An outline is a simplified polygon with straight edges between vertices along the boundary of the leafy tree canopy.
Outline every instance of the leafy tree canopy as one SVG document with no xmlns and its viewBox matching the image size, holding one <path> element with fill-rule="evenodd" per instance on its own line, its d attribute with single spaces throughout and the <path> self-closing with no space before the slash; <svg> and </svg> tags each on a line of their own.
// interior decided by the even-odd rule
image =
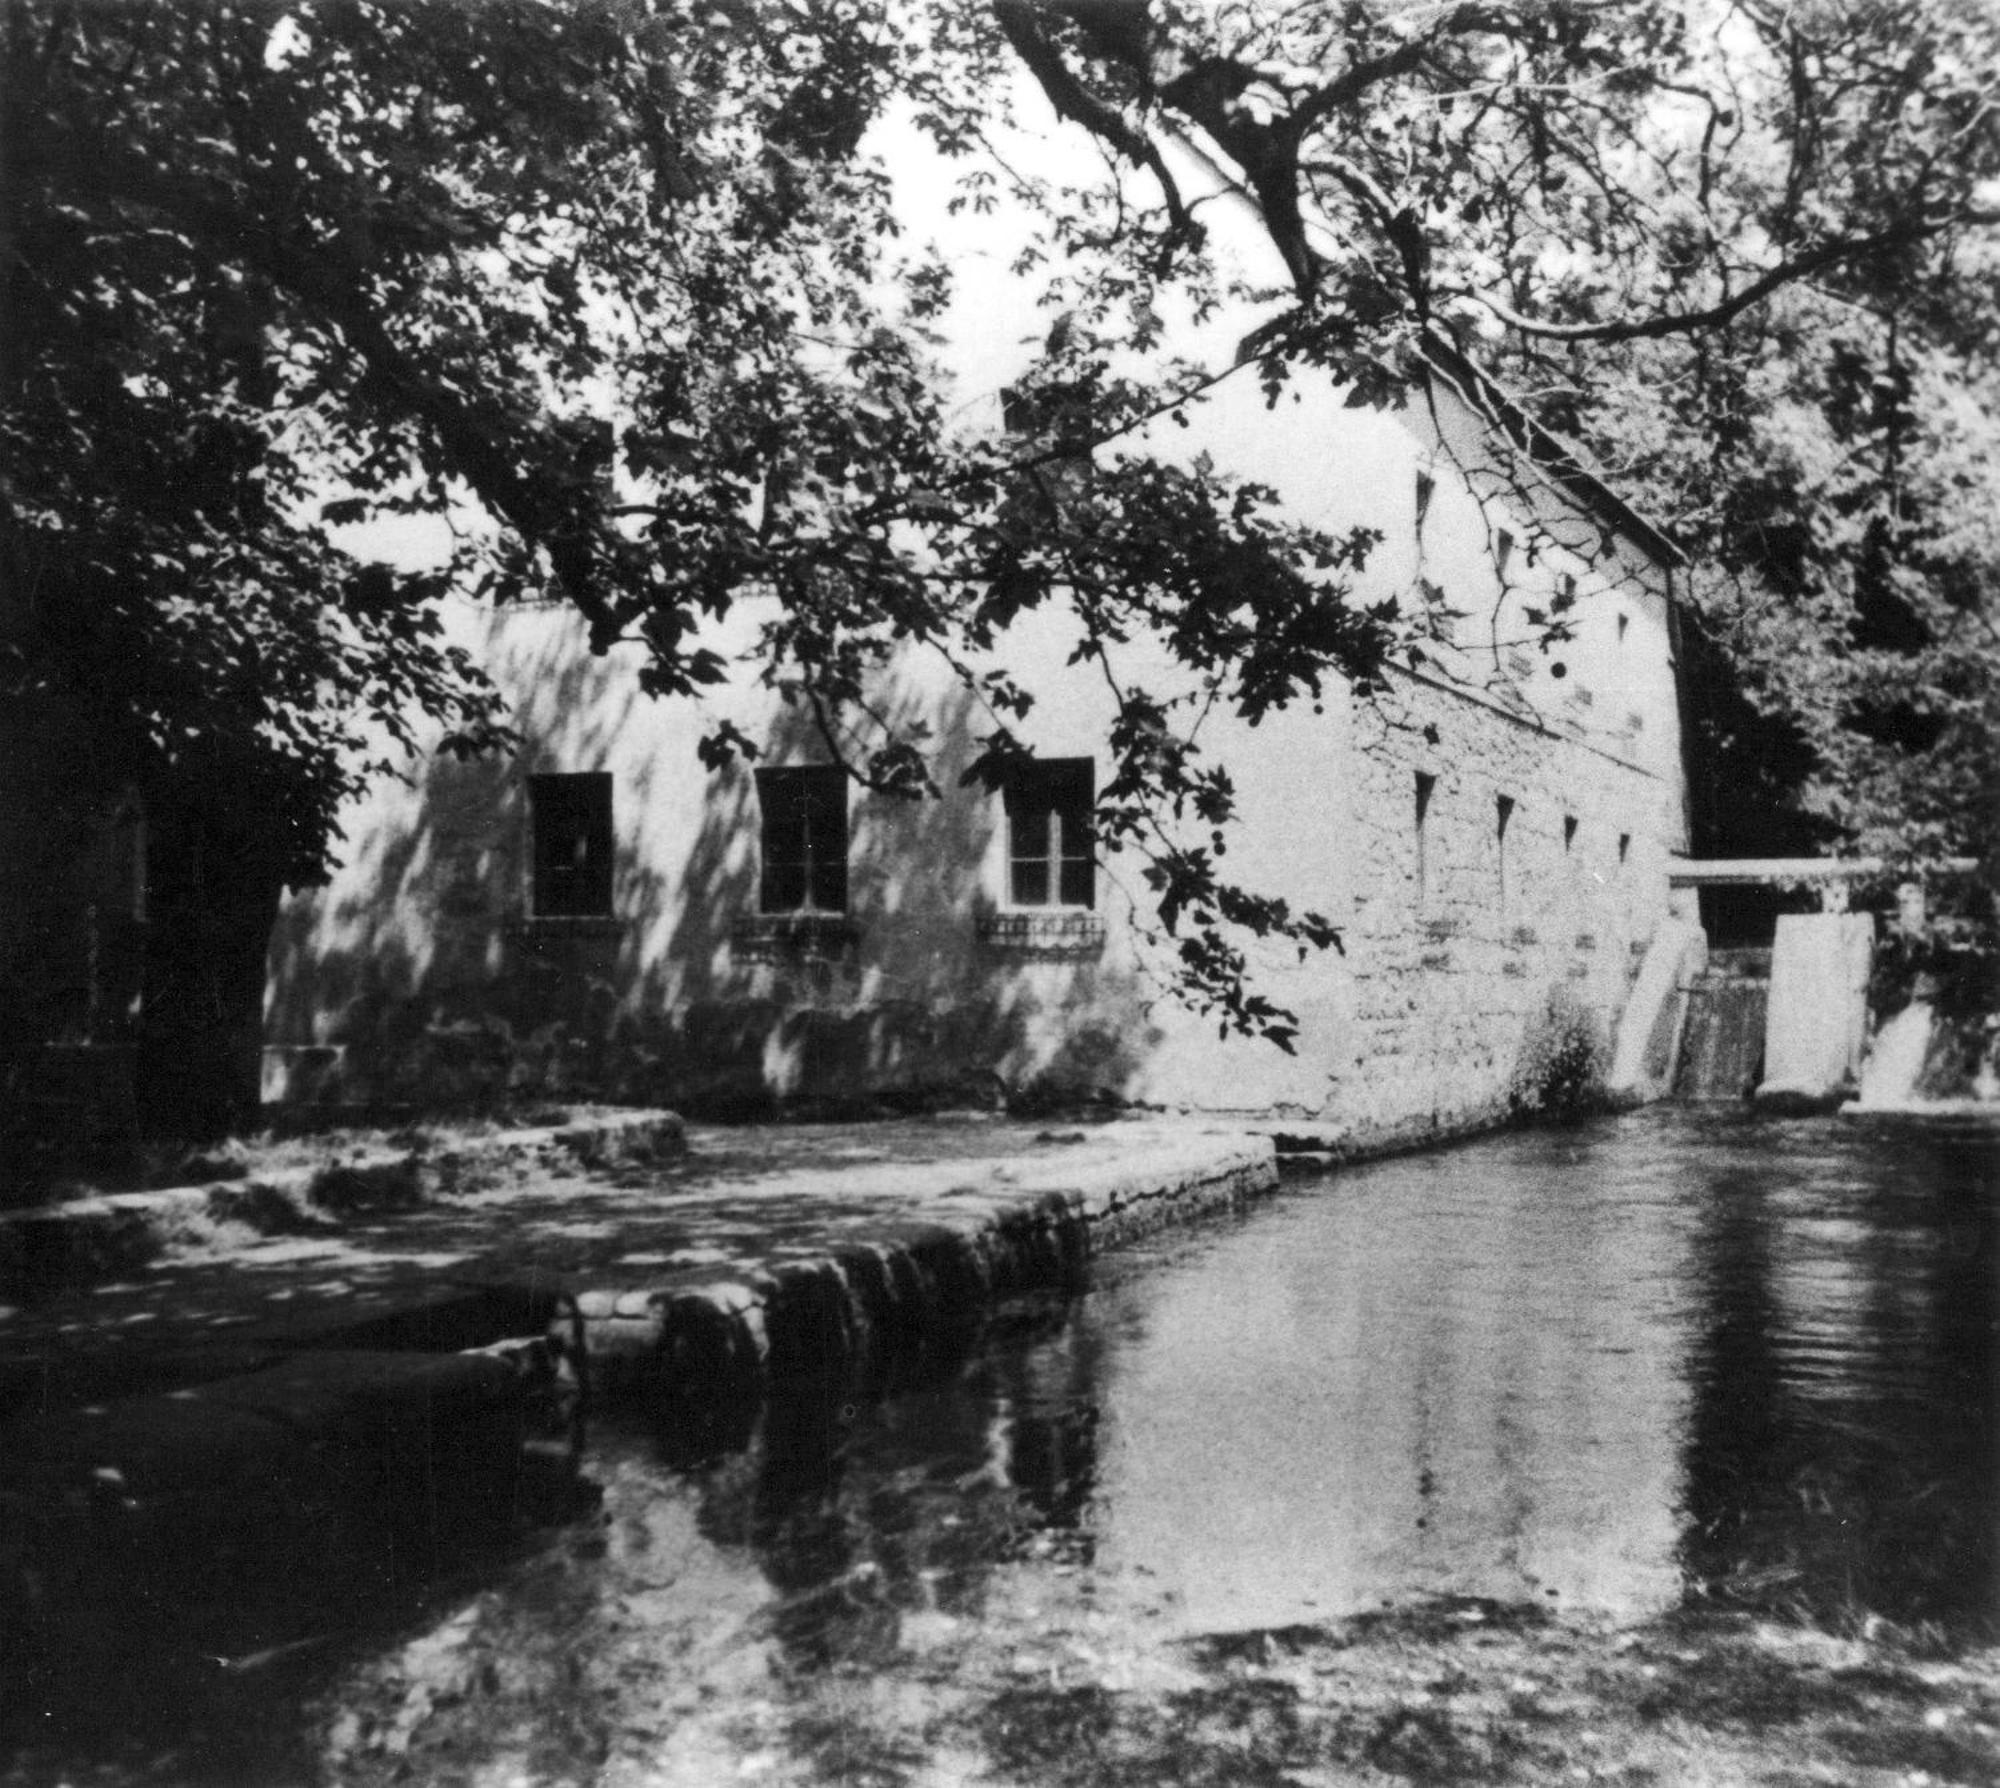
<svg viewBox="0 0 2000 1788">
<path fill-rule="evenodd" d="M 1394 642 L 1395 618 L 1347 600 L 1373 536 L 1314 534 L 1212 469 L 1163 464 L 1126 443 L 1214 374 L 1169 357 L 1160 315 L 1251 301 L 1268 320 L 1248 348 L 1273 381 L 1295 364 L 1327 369 L 1365 399 L 1389 396 L 1433 333 L 1516 359 L 1534 406 L 1586 435 L 1604 410 L 1569 355 L 1701 343 L 1752 367 L 1742 330 L 1787 291 L 1843 297 L 1868 278 L 1951 286 L 1991 215 L 1993 28 L 1978 7 L 1268 4 L 1186 9 L 1124 0 L 995 0 L 985 9 L 884 0 L 599 0 L 410 6 L 339 0 L 110 8 L 24 0 L 6 13 L 4 615 L 8 678 L 89 698 L 136 761 L 167 766 L 226 748 L 294 790 L 289 875 L 317 869 L 369 719 L 396 732 L 428 712 L 470 748 L 498 736 L 494 697 L 440 636 L 435 602 L 448 582 L 503 600 L 559 585 L 599 647 L 643 641 L 652 691 L 694 694 L 722 677 L 702 630 L 750 594 L 780 599 L 762 641 L 764 676 L 817 717 L 855 775 L 902 793 L 929 787 L 926 745 L 868 710 L 871 671 L 909 641 L 945 654 L 994 716 L 983 774 L 1002 775 L 1033 699 L 981 656 L 1024 609 L 1068 601 L 1096 658 L 1134 627 L 1157 627 L 1203 694 L 1254 718 L 1342 675 L 1365 690 Z M 1142 852 L 1192 999 L 1284 1043 L 1289 1021 L 1243 981 L 1242 931 L 1326 943 L 1330 924 L 1228 884 L 1219 857 L 1233 794 L 1166 693 L 1122 685 L 1100 831 Z M 903 238 L 870 127 L 910 119 L 963 169 L 969 206 L 1012 184 L 1040 223 L 1026 256 L 1059 319 L 1021 396 L 1028 434 L 969 438 L 946 414 L 924 343 L 951 298 L 951 269 Z M 1103 164 L 1049 183 L 993 157 L 987 130 L 1024 77 L 1105 149 Z M 358 566 L 329 544 L 325 525 L 413 512 L 450 518 L 453 563 L 421 578 Z M 1194 168 L 1247 202 L 1286 272 L 1282 291 L 1257 290 L 1209 251 Z M 1708 398 L 1689 398 L 1688 442 L 1716 422 Z M 1701 456 L 1660 456 L 1655 490 Z M 748 747 L 722 729 L 710 758 Z"/>
</svg>

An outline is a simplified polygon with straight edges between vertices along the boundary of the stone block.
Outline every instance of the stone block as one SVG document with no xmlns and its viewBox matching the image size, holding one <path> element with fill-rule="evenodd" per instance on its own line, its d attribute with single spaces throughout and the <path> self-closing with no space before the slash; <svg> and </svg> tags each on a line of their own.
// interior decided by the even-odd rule
<svg viewBox="0 0 2000 1788">
<path fill-rule="evenodd" d="M 1666 919 L 1658 925 L 1620 1019 L 1606 1088 L 1612 1098 L 1628 1103 L 1661 1098 L 1672 1084 L 1675 1056 L 1686 1008 L 1686 991 L 1706 960 L 1706 938 L 1700 927 L 1684 920 Z"/>
<path fill-rule="evenodd" d="M 1874 943 L 1874 917 L 1864 913 L 1781 914 L 1773 952 L 1765 1051 L 1765 1079 L 1754 1094 L 1758 1105 L 1781 1110 L 1812 1110 L 1836 1103 L 1857 1082 L 1866 1032 L 1866 997 Z"/>
</svg>

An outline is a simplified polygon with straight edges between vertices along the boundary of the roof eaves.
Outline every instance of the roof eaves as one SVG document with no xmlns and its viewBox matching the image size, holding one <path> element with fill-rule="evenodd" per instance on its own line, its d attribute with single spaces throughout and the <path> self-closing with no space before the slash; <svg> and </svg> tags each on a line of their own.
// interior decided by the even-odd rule
<svg viewBox="0 0 2000 1788">
<path fill-rule="evenodd" d="M 1487 419 L 1567 496 L 1589 508 L 1668 568 L 1683 568 L 1690 562 L 1687 554 L 1667 535 L 1620 498 L 1586 462 L 1580 450 L 1534 420 L 1510 393 L 1460 350 L 1436 334 L 1426 334 L 1418 351 L 1424 372 L 1444 377 L 1467 403 Z"/>
</svg>

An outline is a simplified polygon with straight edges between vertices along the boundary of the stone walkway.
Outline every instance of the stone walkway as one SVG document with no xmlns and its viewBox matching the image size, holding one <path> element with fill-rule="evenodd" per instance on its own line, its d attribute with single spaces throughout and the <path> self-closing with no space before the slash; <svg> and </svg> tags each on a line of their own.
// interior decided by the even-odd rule
<svg viewBox="0 0 2000 1788">
<path fill-rule="evenodd" d="M 1269 1143 L 1223 1127 L 1140 1121 L 1058 1127 L 1005 1121 L 914 1120 L 876 1124 L 688 1129 L 686 1152 L 666 1159 L 613 1159 L 596 1169 L 534 1151 L 466 1168 L 418 1203 L 322 1211 L 302 1202 L 188 1220 L 178 1192 L 115 1202 L 175 1210 L 174 1230 L 154 1258 L 94 1283 L 39 1293 L 32 1283 L 0 1291 L 0 1415 L 221 1376 L 303 1347 L 441 1348 L 479 1345 L 539 1330 L 562 1298 L 628 1296 L 666 1281 L 754 1280 L 783 1263 L 812 1259 L 918 1222 L 974 1227 L 1058 1193 L 1097 1203 L 1087 1220 L 1176 1189 L 1212 1168 L 1228 1179 L 1270 1155 Z"/>
<path fill-rule="evenodd" d="M 377 1576 L 435 1569 L 460 1541 L 516 1525 L 574 1468 L 585 1401 L 643 1398 L 661 1420 L 729 1425 L 782 1384 L 861 1386 L 955 1347 L 994 1297 L 1064 1283 L 1088 1253 L 1116 1238 L 1266 1189 L 1277 1179 L 1273 1140 L 1236 1128 L 1154 1120 L 1048 1127 L 993 1120 L 687 1131 L 669 1118 L 614 1114 L 597 1129 L 517 1134 L 418 1162 L 390 1155 L 201 1188 L 89 1201 L 0 1221 L 0 1654 L 11 1630 L 82 1644 L 141 1609 L 240 1626 L 246 1584 L 295 1602 L 297 1586 L 317 1576 L 344 1593 Z"/>
</svg>

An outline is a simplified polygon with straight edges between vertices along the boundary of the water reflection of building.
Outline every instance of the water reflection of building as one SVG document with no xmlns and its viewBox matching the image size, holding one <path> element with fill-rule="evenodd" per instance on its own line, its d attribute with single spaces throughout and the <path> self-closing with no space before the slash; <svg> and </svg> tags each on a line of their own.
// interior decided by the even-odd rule
<svg viewBox="0 0 2000 1788">
<path fill-rule="evenodd" d="M 1675 1292 L 1685 1241 L 1680 1213 L 1565 1137 L 1522 1137 L 1462 1155 L 1398 1161 L 1346 1172 L 1318 1198 L 1267 1214 L 1145 1290 L 1145 1339 L 1113 1351 L 1103 1445 L 1101 1559 L 1108 1569 L 1153 1573 L 1177 1595 L 1188 1628 L 1277 1624 L 1347 1613 L 1421 1593 L 1482 1596 L 1633 1613 L 1669 1606 L 1678 1587 L 1673 1556 L 1685 1395 L 1679 1376 Z"/>
</svg>

